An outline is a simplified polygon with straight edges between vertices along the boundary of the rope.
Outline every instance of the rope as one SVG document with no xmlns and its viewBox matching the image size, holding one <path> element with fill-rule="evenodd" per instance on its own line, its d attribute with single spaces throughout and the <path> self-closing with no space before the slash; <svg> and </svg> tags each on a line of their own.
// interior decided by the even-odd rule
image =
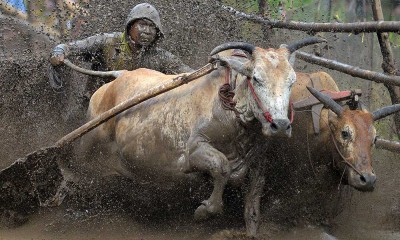
<svg viewBox="0 0 400 240">
<path fill-rule="evenodd" d="M 235 93 L 233 92 L 231 87 L 230 84 L 224 83 L 220 88 L 218 94 L 221 101 L 222 107 L 223 109 L 228 110 L 234 111 L 236 115 L 239 115 L 239 113 L 237 109 L 235 108 L 236 104 L 236 103 L 233 99 L 233 98 L 235 95 Z"/>
<path fill-rule="evenodd" d="M 74 64 L 67 59 L 64 59 L 63 63 L 67 66 L 76 71 L 87 75 L 90 75 L 102 77 L 111 77 L 116 78 L 122 74 L 125 70 L 113 71 L 98 71 L 82 68 Z"/>
<path fill-rule="evenodd" d="M 338 153 L 343 160 L 344 161 L 340 161 L 344 163 L 355 171 L 355 172 L 361 176 L 363 176 L 361 172 L 354 167 L 349 161 L 349 159 L 353 159 L 350 157 L 346 158 L 341 152 L 338 147 L 337 144 L 336 139 L 335 141 L 333 131 L 330 126 L 329 127 L 330 131 L 331 135 L 330 133 L 333 142 Z"/>
<path fill-rule="evenodd" d="M 352 168 L 355 172 L 361 176 L 363 176 L 361 172 L 354 167 L 349 161 L 350 158 L 351 160 L 351 157 L 346 158 L 341 152 L 334 137 L 334 134 L 332 129 L 329 124 L 329 122 L 325 122 L 325 124 L 329 127 L 330 133 L 329 131 L 332 140 L 336 149 L 336 150 L 341 158 L 343 159 L 342 163 L 346 164 L 348 167 Z M 316 114 L 321 117 L 320 114 L 315 112 L 311 110 L 303 110 L 297 112 L 313 112 Z M 334 161 L 335 163 L 337 162 L 335 161 Z"/>
<path fill-rule="evenodd" d="M 223 110 L 229 110 L 233 111 L 236 114 L 237 118 L 240 114 L 239 111 L 235 108 L 236 104 L 236 103 L 233 99 L 235 95 L 235 93 L 232 89 L 232 87 L 229 82 L 230 82 L 230 68 L 226 66 L 225 82 L 219 89 L 218 93 L 222 106 Z"/>
<path fill-rule="evenodd" d="M 250 88 L 254 98 L 256 101 L 260 109 L 262 110 L 264 118 L 269 122 L 272 123 L 273 121 L 271 114 L 268 111 L 264 110 L 264 109 L 260 100 L 255 92 L 253 85 L 252 85 L 249 77 L 247 78 L 248 84 L 248 85 Z"/>
</svg>

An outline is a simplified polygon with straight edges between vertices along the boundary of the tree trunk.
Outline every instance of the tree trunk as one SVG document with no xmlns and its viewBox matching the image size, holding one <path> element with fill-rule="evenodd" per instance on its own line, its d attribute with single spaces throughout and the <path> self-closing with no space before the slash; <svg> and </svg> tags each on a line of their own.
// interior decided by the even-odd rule
<svg viewBox="0 0 400 240">
<path fill-rule="evenodd" d="M 261 16 L 269 18 L 270 16 L 269 5 L 267 1 L 268 0 L 258 0 L 259 9 L 259 13 Z M 262 25 L 262 29 L 264 37 L 264 41 L 267 42 L 270 38 L 271 29 L 270 27 L 266 25 Z"/>
<path fill-rule="evenodd" d="M 378 41 L 380 45 L 383 58 L 382 69 L 387 74 L 400 76 L 400 72 L 396 68 L 394 61 L 393 55 L 389 40 L 389 33 L 377 32 Z M 400 87 L 387 84 L 385 85 L 389 92 L 392 104 L 396 104 L 400 103 Z M 381 5 L 381 0 L 373 0 L 372 3 L 373 3 L 372 8 L 375 21 L 384 21 Z M 400 113 L 396 113 L 394 117 L 396 129 L 396 133 L 400 139 Z"/>
</svg>

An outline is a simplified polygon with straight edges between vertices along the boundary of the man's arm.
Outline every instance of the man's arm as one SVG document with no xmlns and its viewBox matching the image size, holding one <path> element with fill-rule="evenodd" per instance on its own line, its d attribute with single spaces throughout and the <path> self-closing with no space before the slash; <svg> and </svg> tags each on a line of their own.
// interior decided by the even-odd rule
<svg viewBox="0 0 400 240">
<path fill-rule="evenodd" d="M 85 39 L 72 42 L 65 44 L 59 44 L 53 49 L 50 61 L 53 65 L 60 65 L 66 57 L 71 56 L 97 57 L 96 55 L 100 53 L 104 49 L 108 43 L 111 43 L 113 39 L 119 37 L 121 33 L 102 33 L 104 34 L 99 34 L 89 37 Z"/>
</svg>

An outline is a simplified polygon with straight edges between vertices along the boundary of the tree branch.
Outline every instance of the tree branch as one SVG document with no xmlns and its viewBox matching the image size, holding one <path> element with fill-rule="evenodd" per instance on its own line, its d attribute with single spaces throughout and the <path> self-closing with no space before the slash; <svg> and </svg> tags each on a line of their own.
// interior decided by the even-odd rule
<svg viewBox="0 0 400 240">
<path fill-rule="evenodd" d="M 296 51 L 296 57 L 310 63 L 320 65 L 327 68 L 345 73 L 350 75 L 356 77 L 380 83 L 390 84 L 400 86 L 400 77 L 396 76 L 391 76 L 376 72 L 367 70 L 361 69 L 357 67 L 320 57 L 307 53 L 300 51 Z"/>
<path fill-rule="evenodd" d="M 377 33 L 377 35 L 381 49 L 383 60 L 382 67 L 385 73 L 391 74 L 395 74 L 396 70 L 394 62 L 393 55 L 389 40 L 387 39 L 389 38 L 388 33 Z M 373 11 L 374 19 L 377 21 L 384 21 L 380 0 L 373 0 Z"/>
<path fill-rule="evenodd" d="M 400 142 L 387 140 L 379 138 L 377 138 L 375 144 L 376 148 L 380 149 L 384 149 L 389 151 L 396 152 L 400 153 Z"/>
<path fill-rule="evenodd" d="M 290 21 L 286 22 L 274 20 L 270 20 L 253 14 L 248 14 L 239 11 L 229 6 L 221 5 L 221 8 L 226 11 L 232 13 L 236 16 L 243 19 L 257 23 L 266 25 L 272 28 L 283 28 L 293 30 L 297 30 L 309 32 L 350 32 L 355 34 L 363 32 L 400 32 L 400 22 L 396 21 L 361 22 L 357 23 L 313 23 Z"/>
</svg>

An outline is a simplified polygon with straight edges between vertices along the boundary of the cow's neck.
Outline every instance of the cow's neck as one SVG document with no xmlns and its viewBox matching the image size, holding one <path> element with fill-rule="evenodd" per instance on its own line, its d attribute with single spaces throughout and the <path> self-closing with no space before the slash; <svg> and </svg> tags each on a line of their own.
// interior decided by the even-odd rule
<svg viewBox="0 0 400 240">
<path fill-rule="evenodd" d="M 243 76 L 235 71 L 228 68 L 225 72 L 225 81 L 220 87 L 218 93 L 219 97 L 219 101 L 222 109 L 224 109 L 227 114 L 232 115 L 228 112 L 233 112 L 236 116 L 235 120 L 244 128 L 259 128 L 260 126 L 253 113 L 250 103 L 253 99 L 248 86 L 247 76 Z"/>
<path fill-rule="evenodd" d="M 240 159 L 245 157 L 253 147 L 254 140 L 259 137 L 264 138 L 261 133 L 261 123 L 255 118 L 251 108 L 250 103 L 253 99 L 248 87 L 247 81 L 247 77 L 236 73 L 232 73 L 231 78 L 230 85 L 232 86 L 234 94 L 233 100 L 236 104 L 235 105 L 235 113 L 236 137 L 235 142 Z M 230 114 L 231 118 L 234 114 Z"/>
<path fill-rule="evenodd" d="M 261 132 L 261 124 L 254 116 L 249 101 L 254 101 L 248 87 L 247 81 L 247 77 L 236 73 L 233 71 L 230 75 L 230 80 L 228 83 L 225 79 L 224 86 L 229 87 L 225 84 L 229 83 L 230 90 L 234 95 L 232 101 L 236 103 L 233 109 L 226 108 L 226 104 L 221 99 L 221 95 L 219 95 L 218 100 L 214 106 L 214 117 L 220 120 L 220 121 L 229 122 L 231 138 L 232 140 L 229 144 L 232 146 L 227 149 L 232 149 L 228 152 L 224 152 L 231 164 L 232 174 L 230 180 L 234 185 L 241 183 L 247 172 L 247 170 L 254 158 L 254 153 L 259 151 L 257 146 L 261 146 L 265 139 Z M 227 89 L 225 89 L 225 93 L 228 93 Z M 221 87 L 218 92 L 221 93 Z"/>
<path fill-rule="evenodd" d="M 223 72 L 224 79 L 218 89 L 218 96 L 220 105 L 223 110 L 234 113 L 238 119 L 243 119 L 247 117 L 250 117 L 249 113 L 247 109 L 249 109 L 246 103 L 247 102 L 244 98 L 246 94 L 244 94 L 247 87 L 243 83 L 243 79 L 247 78 L 234 70 L 228 67 L 219 70 Z"/>
</svg>

